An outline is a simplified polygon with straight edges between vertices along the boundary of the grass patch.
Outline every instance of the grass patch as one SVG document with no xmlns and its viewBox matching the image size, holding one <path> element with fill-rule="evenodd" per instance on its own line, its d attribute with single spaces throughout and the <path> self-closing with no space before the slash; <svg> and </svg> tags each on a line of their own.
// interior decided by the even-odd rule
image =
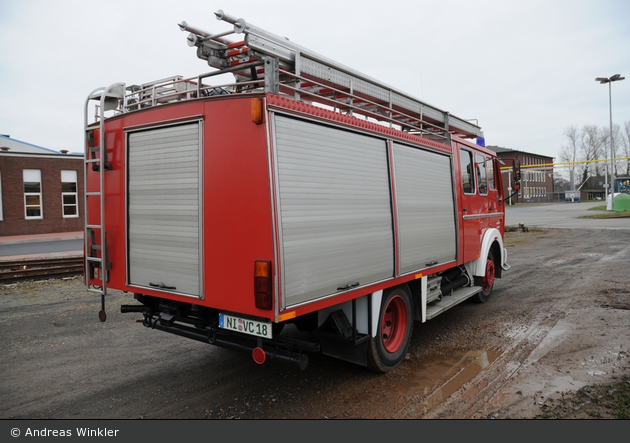
<svg viewBox="0 0 630 443">
<path fill-rule="evenodd" d="M 599 219 L 620 218 L 630 218 L 630 211 L 617 212 L 615 211 L 608 211 L 606 205 L 599 205 L 588 209 L 590 211 L 604 211 L 597 214 L 581 216 L 580 218 L 585 219 Z"/>
<path fill-rule="evenodd" d="M 618 419 L 625 420 L 630 419 L 630 378 L 625 375 L 621 381 L 607 385 L 591 386 L 587 386 L 582 388 L 574 394 L 564 397 L 560 402 L 552 407 L 546 407 L 544 411 L 535 418 L 542 419 Z"/>
<path fill-rule="evenodd" d="M 527 231 L 523 232 L 523 230 L 518 227 L 509 227 L 509 226 L 505 228 L 504 241 L 504 246 L 507 247 L 514 246 L 525 242 L 533 240 L 545 234 L 550 230 L 537 227 L 527 227 Z"/>
<path fill-rule="evenodd" d="M 605 213 L 601 213 L 597 214 L 580 216 L 581 219 L 601 219 L 622 218 L 630 218 L 630 211 L 617 212 L 613 211 L 606 211 Z M 603 210 L 605 210 L 605 206 L 604 208 Z"/>
</svg>

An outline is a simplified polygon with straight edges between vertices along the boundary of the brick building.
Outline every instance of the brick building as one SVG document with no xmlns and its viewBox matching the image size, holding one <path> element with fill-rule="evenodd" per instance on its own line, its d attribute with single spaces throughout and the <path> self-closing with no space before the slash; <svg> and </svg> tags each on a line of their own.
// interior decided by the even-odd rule
<svg viewBox="0 0 630 443">
<path fill-rule="evenodd" d="M 24 235 L 63 232 L 83 231 L 83 183 L 84 170 L 83 154 L 71 154 L 66 151 L 58 152 L 0 135 L 0 236 Z"/>
<path fill-rule="evenodd" d="M 512 204 L 522 203 L 550 202 L 554 201 L 554 184 L 553 166 L 544 166 L 553 164 L 555 158 L 542 155 L 494 146 L 487 146 L 488 149 L 495 151 L 500 159 L 504 162 L 506 166 L 512 166 L 514 160 L 519 159 L 521 166 L 521 187 L 518 193 L 512 197 Z M 502 175 L 504 187 L 503 191 L 505 196 L 509 196 L 513 191 L 509 191 L 507 187 L 511 186 L 512 174 L 511 169 L 502 169 Z"/>
</svg>

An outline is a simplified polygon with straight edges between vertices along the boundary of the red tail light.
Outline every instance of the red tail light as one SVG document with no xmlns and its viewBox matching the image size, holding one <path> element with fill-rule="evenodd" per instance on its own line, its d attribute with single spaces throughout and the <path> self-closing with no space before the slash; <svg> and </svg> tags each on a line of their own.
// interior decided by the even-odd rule
<svg viewBox="0 0 630 443">
<path fill-rule="evenodd" d="M 273 287 L 272 280 L 273 276 L 272 271 L 272 264 L 270 260 L 255 260 L 254 281 L 255 305 L 258 309 L 272 310 L 273 305 Z"/>
</svg>

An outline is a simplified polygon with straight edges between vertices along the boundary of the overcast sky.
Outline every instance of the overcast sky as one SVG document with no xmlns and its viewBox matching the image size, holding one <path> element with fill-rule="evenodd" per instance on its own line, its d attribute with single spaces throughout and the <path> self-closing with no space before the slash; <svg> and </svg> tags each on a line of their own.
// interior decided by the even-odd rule
<svg viewBox="0 0 630 443">
<path fill-rule="evenodd" d="M 186 34 L 176 25 L 182 21 L 212 32 L 228 30 L 229 24 L 215 20 L 214 12 L 219 9 L 299 44 L 464 119 L 477 119 L 489 144 L 558 158 L 564 139 L 563 132 L 569 125 L 609 127 L 608 85 L 601 85 L 593 79 L 622 73 L 628 80 L 612 83 L 613 124 L 630 121 L 630 0 L 518 0 L 430 0 L 306 0 L 149 0 L 0 0 L 0 134 L 50 149 L 83 152 L 83 116 L 85 99 L 92 90 L 118 82 L 138 84 L 174 75 L 192 77 L 211 70 L 186 43 Z"/>
</svg>

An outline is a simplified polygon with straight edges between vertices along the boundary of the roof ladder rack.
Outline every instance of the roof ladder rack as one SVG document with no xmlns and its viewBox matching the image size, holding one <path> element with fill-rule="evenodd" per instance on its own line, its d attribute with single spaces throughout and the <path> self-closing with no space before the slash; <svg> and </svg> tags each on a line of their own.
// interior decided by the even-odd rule
<svg viewBox="0 0 630 443">
<path fill-rule="evenodd" d="M 210 66 L 222 72 L 233 72 L 238 82 L 251 85 L 254 89 L 260 86 L 263 77 L 266 92 L 289 95 L 298 100 L 323 104 L 350 115 L 360 115 L 397 126 L 402 130 L 410 132 L 448 144 L 452 135 L 468 138 L 484 137 L 479 126 L 393 88 L 350 68 L 315 53 L 288 40 L 257 27 L 240 18 L 235 18 L 220 10 L 215 13 L 217 19 L 234 25 L 232 31 L 213 34 L 191 26 L 184 22 L 179 24 L 182 31 L 188 31 L 188 46 L 197 46 L 197 56 L 207 61 Z M 244 34 L 243 41 L 231 42 L 225 38 L 232 34 Z M 264 67 L 251 68 L 254 61 L 264 62 Z"/>
</svg>

